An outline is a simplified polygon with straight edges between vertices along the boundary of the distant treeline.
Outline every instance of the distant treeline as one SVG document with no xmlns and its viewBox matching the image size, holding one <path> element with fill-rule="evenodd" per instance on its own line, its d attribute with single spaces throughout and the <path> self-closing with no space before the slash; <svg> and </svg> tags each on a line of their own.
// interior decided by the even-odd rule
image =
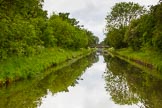
<svg viewBox="0 0 162 108">
<path fill-rule="evenodd" d="M 87 48 L 87 47 L 98 43 L 99 39 L 95 36 L 94 37 L 93 33 L 83 28 L 84 27 L 77 24 L 79 23 L 76 19 L 72 18 L 69 18 L 69 13 L 61 13 L 57 14 L 53 13 L 48 19 L 47 15 L 47 11 L 42 10 L 42 6 L 43 0 L 0 0 L 0 60 L 4 60 L 13 55 L 20 56 L 27 56 L 39 53 L 45 48 L 54 47 L 59 47 L 67 49 L 76 50 L 82 48 Z"/>
<path fill-rule="evenodd" d="M 128 2 L 123 2 L 115 4 L 116 5 L 112 7 L 112 11 L 109 13 L 108 14 L 106 18 L 107 23 L 106 30 L 106 37 L 104 41 L 104 43 L 109 45 L 110 46 L 116 48 L 114 49 L 127 48 L 131 48 L 135 51 L 141 50 L 152 50 L 160 52 L 162 51 L 162 2 L 161 0 L 154 6 L 150 6 L 149 9 L 145 8 L 144 6 L 140 6 L 138 3 Z"/>
</svg>

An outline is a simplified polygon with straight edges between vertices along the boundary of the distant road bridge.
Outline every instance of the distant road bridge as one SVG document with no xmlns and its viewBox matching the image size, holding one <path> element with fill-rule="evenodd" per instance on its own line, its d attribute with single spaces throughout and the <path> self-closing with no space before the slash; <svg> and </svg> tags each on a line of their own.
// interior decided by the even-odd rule
<svg viewBox="0 0 162 108">
<path fill-rule="evenodd" d="M 99 44 L 95 46 L 91 46 L 91 48 L 109 48 L 109 46 L 105 45 L 101 45 Z"/>
<path fill-rule="evenodd" d="M 93 48 L 97 48 L 97 52 L 102 53 L 106 52 L 104 50 L 104 48 L 109 48 L 109 46 L 103 45 L 97 44 L 99 45 L 93 46 L 90 47 Z"/>
</svg>

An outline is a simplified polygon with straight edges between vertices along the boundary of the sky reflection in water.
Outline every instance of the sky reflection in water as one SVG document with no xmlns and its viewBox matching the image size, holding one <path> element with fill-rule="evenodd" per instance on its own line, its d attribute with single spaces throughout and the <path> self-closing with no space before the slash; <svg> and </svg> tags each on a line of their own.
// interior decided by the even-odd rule
<svg viewBox="0 0 162 108">
<path fill-rule="evenodd" d="M 86 72 L 82 75 L 83 80 L 78 80 L 79 84 L 78 84 L 74 87 L 70 87 L 68 88 L 69 92 L 64 92 L 58 93 L 54 95 L 49 91 L 47 95 L 43 98 L 42 99 L 42 103 L 40 107 L 37 108 L 139 108 L 139 106 L 137 105 L 127 106 L 129 105 L 118 105 L 114 103 L 111 99 L 111 96 L 106 92 L 105 87 L 105 82 L 103 76 L 103 74 L 106 70 L 106 63 L 104 63 L 104 59 L 103 56 L 99 56 L 99 60 L 98 62 L 93 64 L 90 68 L 86 69 Z"/>
</svg>

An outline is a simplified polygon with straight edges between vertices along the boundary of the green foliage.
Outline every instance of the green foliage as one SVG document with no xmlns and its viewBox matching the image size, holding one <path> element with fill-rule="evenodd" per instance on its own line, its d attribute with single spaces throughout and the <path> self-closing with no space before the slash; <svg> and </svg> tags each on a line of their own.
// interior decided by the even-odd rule
<svg viewBox="0 0 162 108">
<path fill-rule="evenodd" d="M 159 2 L 159 4 L 153 7 L 152 7 L 151 11 L 152 11 L 151 15 L 154 17 L 155 21 L 155 28 L 154 26 L 155 30 L 153 32 L 152 30 L 153 35 L 153 39 L 152 37 L 153 42 L 153 46 L 154 46 L 156 50 L 161 51 L 162 51 L 162 46 L 161 48 L 162 40 L 162 24 L 161 26 L 162 22 L 161 20 L 162 16 L 162 2 Z"/>
<path fill-rule="evenodd" d="M 42 53 L 35 55 L 27 57 L 24 57 L 20 56 L 10 57 L 6 60 L 1 62 L 0 69 L 0 83 L 8 81 L 8 80 L 13 81 L 17 79 L 26 79 L 31 77 L 35 77 L 36 76 L 46 69 L 52 66 L 55 66 L 66 61 L 66 60 L 70 60 L 75 59 L 81 56 L 86 55 L 92 52 L 92 50 L 81 49 L 77 51 L 66 50 L 58 48 L 52 49 L 54 48 L 49 48 L 47 49 L 42 49 Z"/>
<path fill-rule="evenodd" d="M 128 44 L 131 48 L 132 46 L 132 49 L 137 50 L 139 50 L 141 45 L 142 45 L 142 41 L 140 37 L 142 36 L 140 32 L 140 27 L 139 26 L 141 25 L 137 24 L 140 22 L 137 20 L 133 20 L 135 21 L 132 21 L 129 27 L 129 30 L 128 28 L 125 34 L 125 40 Z"/>
<path fill-rule="evenodd" d="M 134 3 L 128 2 L 130 3 L 120 2 L 122 3 L 117 3 L 112 9 L 111 13 L 106 17 L 107 23 L 106 30 L 107 28 L 107 37 L 105 38 L 105 42 L 111 46 L 115 48 L 123 48 L 118 46 L 123 46 L 122 42 L 126 43 L 124 47 L 130 47 L 135 51 L 137 51 L 143 49 L 150 49 L 155 50 L 159 52 L 161 52 L 162 50 L 161 43 L 162 45 L 162 27 L 161 23 L 162 13 L 162 2 L 159 1 L 159 3 L 157 5 L 153 6 L 146 12 L 145 8 Z M 123 25 L 125 29 L 121 34 L 120 32 L 123 27 Z"/>
<path fill-rule="evenodd" d="M 69 86 L 74 86 L 76 85 L 78 80 L 80 80 L 80 76 L 83 74 L 85 69 L 90 66 L 96 61 L 93 60 L 96 60 L 96 56 L 94 55 L 89 55 L 91 56 L 84 57 L 74 62 L 63 63 L 62 65 L 55 67 L 48 68 L 45 72 L 42 72 L 45 74 L 38 74 L 36 78 L 32 79 L 25 80 L 8 86 L 1 87 L 0 92 L 0 104 L 1 108 L 15 108 L 16 105 L 16 108 L 33 108 L 40 107 L 42 101 L 42 97 L 46 96 L 49 92 L 55 95 L 56 93 L 61 92 L 67 92 Z"/>
<path fill-rule="evenodd" d="M 75 18 L 69 18 L 70 13 L 59 13 L 59 16 L 62 20 L 67 22 L 73 26 L 80 27 L 78 24 L 79 24 L 79 20 L 78 22 Z"/>
<path fill-rule="evenodd" d="M 129 48 L 122 48 L 124 49 L 117 50 L 116 53 L 117 53 L 122 57 L 124 57 L 128 59 L 129 60 L 139 61 L 143 64 L 139 64 L 140 66 L 143 65 L 147 67 L 148 64 L 150 64 L 151 68 L 152 68 L 159 71 L 161 74 L 162 70 L 162 59 L 161 52 L 159 52 L 153 49 L 142 49 L 138 51 L 134 51 L 133 49 Z M 149 71 L 150 73 L 150 70 Z"/>
<path fill-rule="evenodd" d="M 127 26 L 130 22 L 131 20 L 136 19 L 146 11 L 142 5 L 141 7 L 138 3 L 128 2 L 129 3 L 125 2 L 119 2 L 121 3 L 117 3 L 112 7 L 112 11 L 108 14 L 106 18 L 107 24 L 106 28 L 107 30 L 108 31 L 109 31 L 114 28 L 118 28 Z"/>
<path fill-rule="evenodd" d="M 71 49 L 76 49 L 84 47 L 83 48 L 87 45 L 87 43 L 86 41 L 88 41 L 87 38 L 87 37 L 84 32 L 84 31 L 81 30 L 73 26 L 69 23 L 65 21 L 62 20 L 59 16 L 55 15 L 54 15 L 50 17 L 49 22 L 49 28 L 50 26 L 53 32 L 53 37 L 57 40 L 56 45 L 60 47 Z"/>
<path fill-rule="evenodd" d="M 125 28 L 118 29 L 114 28 L 110 31 L 109 32 L 107 35 L 107 37 L 108 45 L 113 47 L 117 49 L 122 48 L 126 46 L 126 42 L 125 44 L 124 39 Z"/>
<path fill-rule="evenodd" d="M 6 60 L 8 57 L 13 56 L 29 56 L 37 54 L 39 54 L 43 48 L 59 47 L 67 49 L 71 49 L 75 50 L 81 48 L 85 48 L 89 45 L 89 41 L 94 40 L 94 36 L 89 36 L 84 29 L 80 28 L 83 26 L 78 25 L 79 21 L 78 21 L 74 18 L 69 18 L 70 13 L 59 13 L 59 15 L 54 14 L 49 18 L 47 18 L 47 12 L 42 9 L 42 6 L 43 0 L 28 0 L 23 1 L 19 0 L 1 0 L 0 3 L 0 32 L 1 30 L 0 36 L 1 40 L 0 41 L 0 61 Z M 94 43 L 96 42 L 91 42 Z"/>
<path fill-rule="evenodd" d="M 86 34 L 88 37 L 88 46 L 94 46 L 98 44 L 99 42 L 99 38 L 95 36 L 94 35 L 93 33 L 87 30 L 85 30 Z"/>
<path fill-rule="evenodd" d="M 152 40 L 153 44 L 153 47 L 157 50 L 162 51 L 162 30 L 161 32 L 162 29 L 158 30 L 160 29 L 156 29 L 154 32 L 154 35 L 152 36 L 154 36 Z"/>
<path fill-rule="evenodd" d="M 25 55 L 27 56 L 32 54 L 36 54 L 37 51 L 38 53 L 39 48 L 37 47 L 42 46 L 42 42 L 39 38 L 39 27 L 36 26 L 36 22 L 38 25 L 38 19 L 45 18 L 46 12 L 45 13 L 42 9 L 41 11 L 41 2 L 37 0 L 31 1 L 25 1 L 15 0 L 13 1 L 2 1 L 0 5 L 2 5 L 2 7 L 0 9 L 1 12 L 0 17 L 1 18 L 0 23 L 0 28 L 1 32 L 0 34 L 1 40 L 0 45 L 1 43 L 0 52 L 0 60 L 8 59 L 6 58 L 13 55 L 15 55 L 20 56 Z"/>
<path fill-rule="evenodd" d="M 55 65 L 62 62 L 68 60 L 66 59 L 71 59 L 83 54 L 87 54 L 87 52 L 81 49 L 87 48 L 90 44 L 96 44 L 94 40 L 97 38 L 92 34 L 87 34 L 87 31 L 81 27 L 83 26 L 78 25 L 79 21 L 74 18 L 69 18 L 69 13 L 59 13 L 59 15 L 53 14 L 49 19 L 47 16 L 47 12 L 42 9 L 43 0 L 0 0 L 0 58 L 0 83 L 17 80 L 18 79 L 25 79 L 30 77 L 35 76 L 43 70 L 52 65 Z M 56 49 L 60 47 L 60 50 Z"/>
<path fill-rule="evenodd" d="M 139 4 L 131 2 L 125 3 L 127 2 L 119 2 L 121 3 L 116 3 L 114 7 L 113 5 L 112 11 L 107 15 L 106 19 L 107 23 L 106 28 L 107 33 L 106 34 L 105 42 L 110 46 L 118 49 L 119 48 L 127 47 L 127 44 L 125 40 L 124 42 L 124 37 L 125 33 L 128 28 L 127 26 L 129 25 L 132 20 L 139 18 L 139 16 L 145 13 L 146 11 L 144 7 L 139 5 Z M 127 34 L 129 34 L 128 32 Z M 136 41 L 138 41 L 137 39 Z"/>
<path fill-rule="evenodd" d="M 111 93 L 110 94 L 112 99 L 116 104 L 127 105 L 142 103 L 138 105 L 140 106 L 139 107 L 157 108 L 161 108 L 162 104 L 161 102 L 160 102 L 162 98 L 161 89 L 162 76 L 157 72 L 158 75 L 157 76 L 151 75 L 153 74 L 151 70 L 150 69 L 148 74 L 145 70 L 142 70 L 120 59 L 113 57 L 109 56 L 105 56 L 105 60 L 108 65 L 107 66 L 108 70 L 109 69 L 105 74 L 106 90 Z"/>
</svg>

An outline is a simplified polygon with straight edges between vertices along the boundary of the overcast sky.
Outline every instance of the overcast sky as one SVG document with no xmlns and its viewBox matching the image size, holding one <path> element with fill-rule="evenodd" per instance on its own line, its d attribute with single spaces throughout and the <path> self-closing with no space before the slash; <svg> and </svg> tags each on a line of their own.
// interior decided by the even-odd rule
<svg viewBox="0 0 162 108">
<path fill-rule="evenodd" d="M 63 12 L 68 12 L 70 13 L 70 17 L 76 18 L 79 22 L 80 20 L 80 25 L 84 25 L 84 29 L 85 28 L 91 31 L 97 36 L 98 36 L 101 42 L 104 38 L 105 37 L 103 33 L 106 22 L 105 24 L 105 18 L 107 14 L 107 13 L 111 11 L 111 7 L 115 5 L 115 3 L 120 2 L 127 2 L 131 1 L 132 2 L 139 3 L 140 5 L 144 5 L 146 6 L 151 5 L 155 5 L 160 0 L 44 0 L 44 10 L 47 10 L 49 15 L 54 12 L 58 12 L 56 13 Z"/>
</svg>

